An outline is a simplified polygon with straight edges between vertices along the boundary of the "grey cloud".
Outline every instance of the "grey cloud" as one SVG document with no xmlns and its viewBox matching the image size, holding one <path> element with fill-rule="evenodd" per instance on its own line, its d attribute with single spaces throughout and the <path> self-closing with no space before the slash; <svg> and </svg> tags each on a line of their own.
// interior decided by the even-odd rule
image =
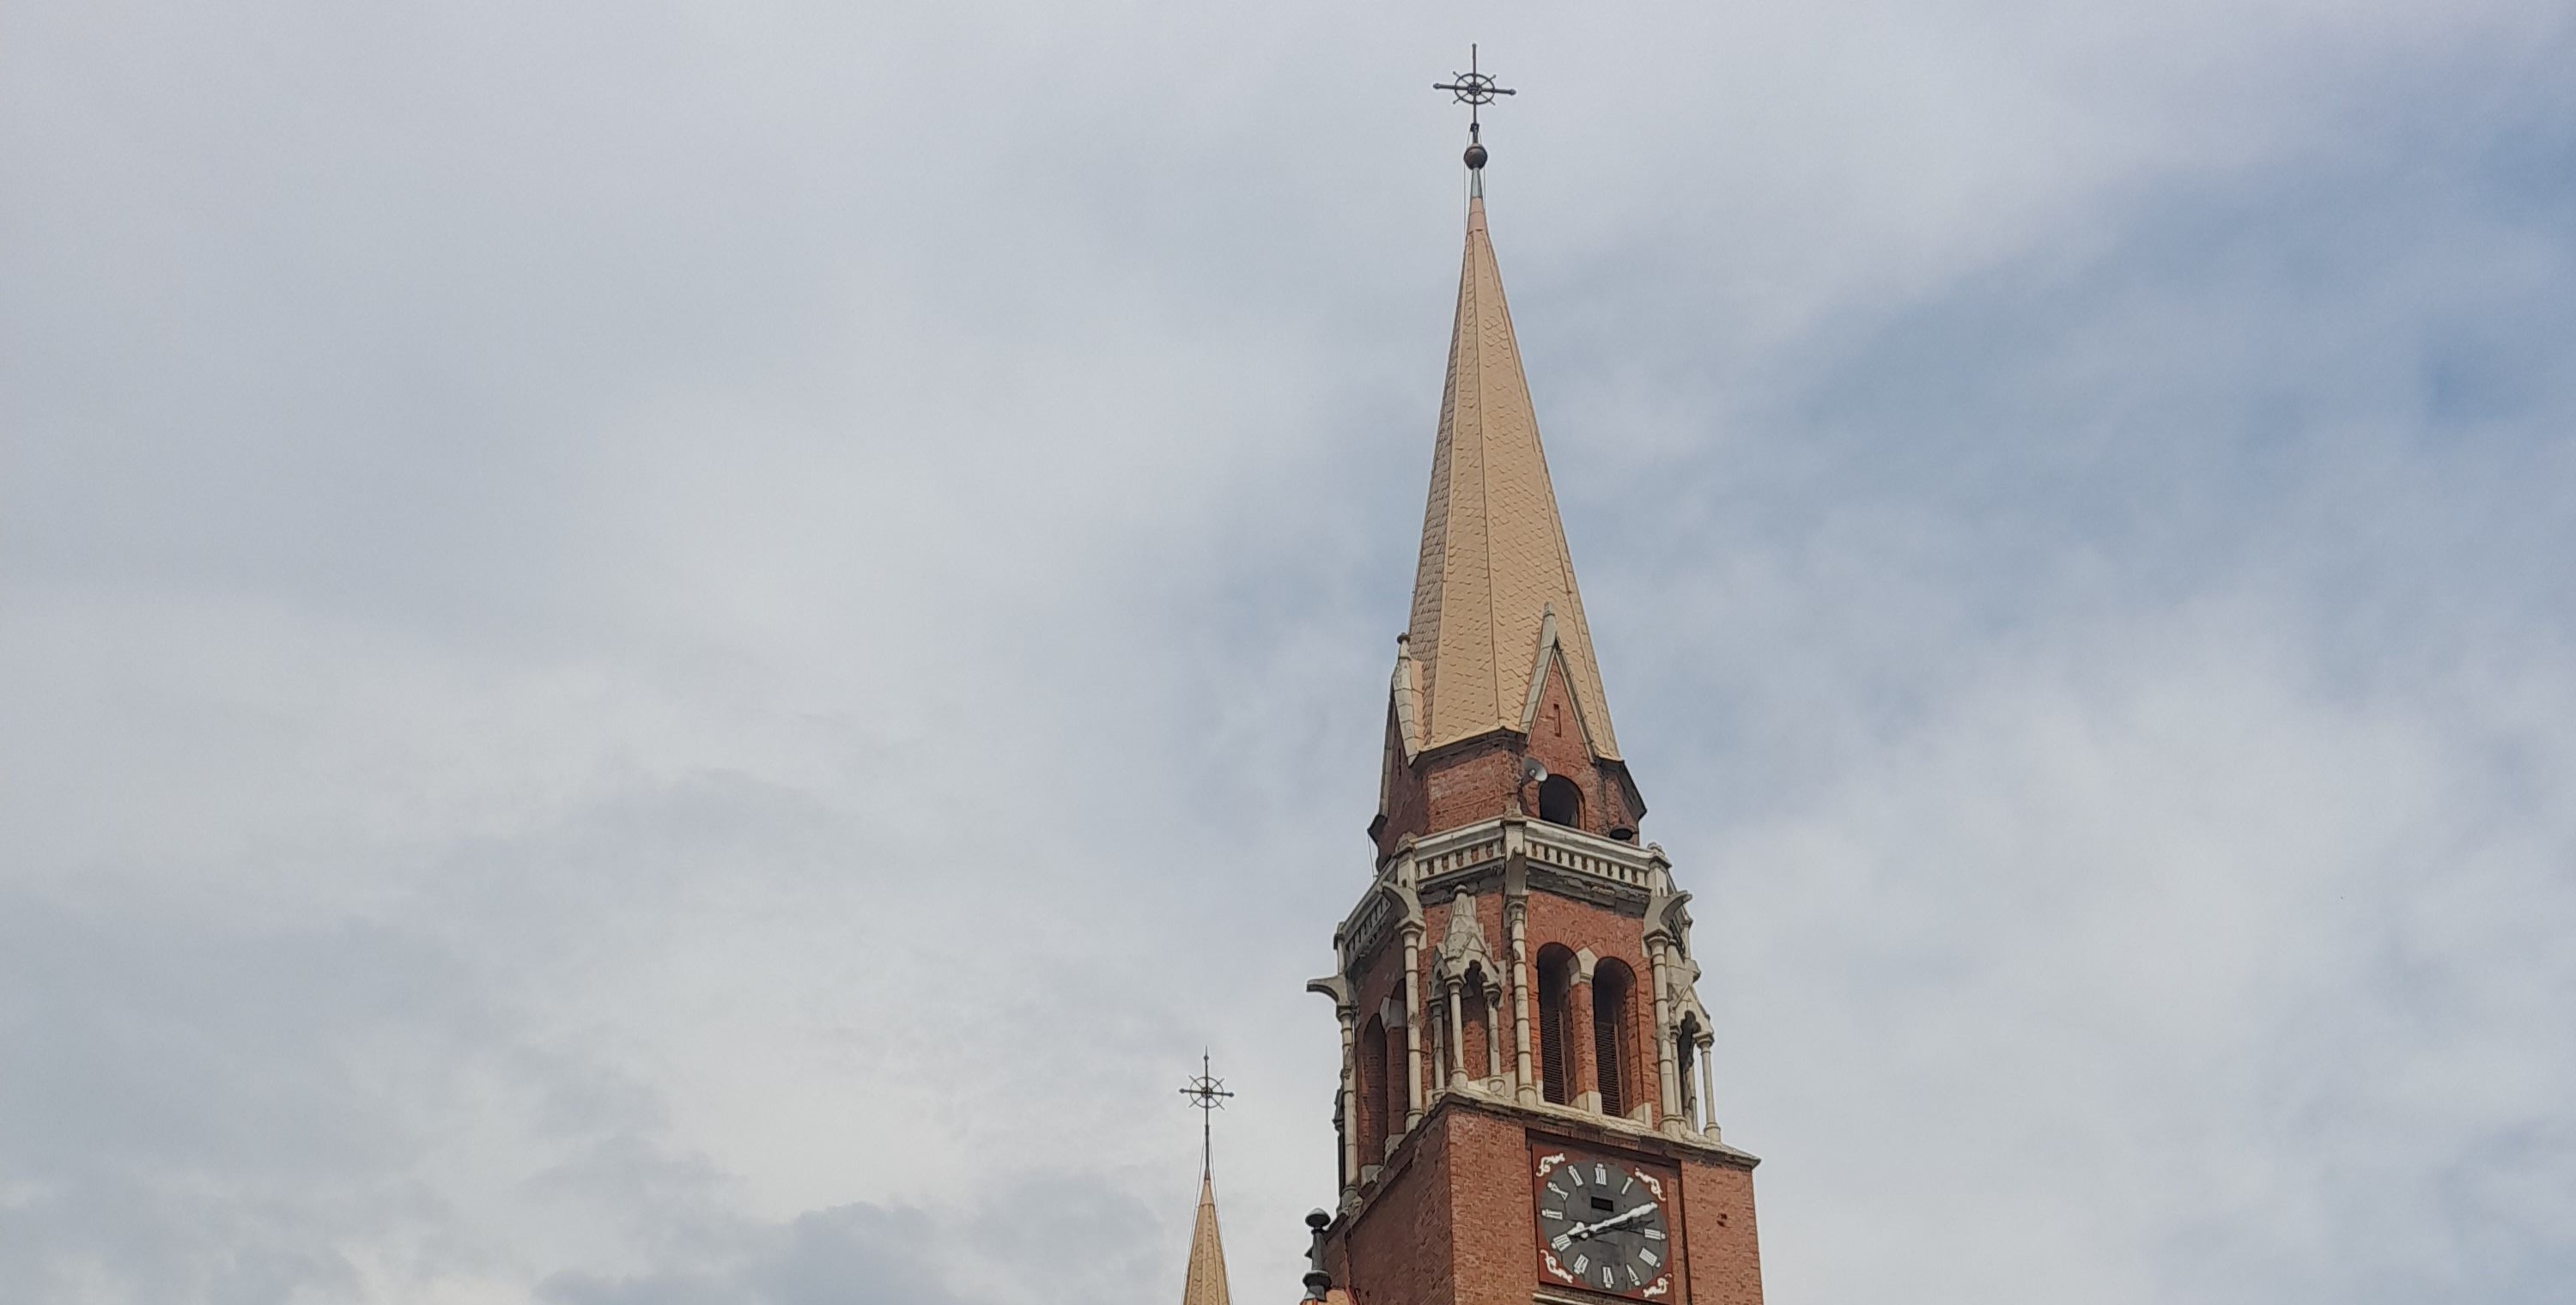
<svg viewBox="0 0 2576 1305">
<path fill-rule="evenodd" d="M 966 1210 L 930 1210 L 862 1203 L 811 1211 L 779 1224 L 724 1227 L 721 1242 L 689 1262 L 630 1276 L 568 1271 L 549 1278 L 540 1286 L 540 1298 L 568 1305 L 646 1305 L 666 1301 L 787 1305 L 830 1302 L 946 1302 L 989 1299 L 1114 1298 L 1142 1290 L 1162 1257 L 1133 1238 L 1134 1228 L 1155 1221 L 1133 1198 L 1090 1175 L 1058 1174 L 1017 1179 Z"/>
<path fill-rule="evenodd" d="M 441 956 L 398 933 L 362 923 L 321 930 L 203 930 L 187 919 L 132 909 L 110 921 L 13 892 L 0 912 L 0 966 L 10 1070 L 0 1081 L 0 1167 L 12 1192 L 0 1229 L 0 1283 L 14 1300 L 76 1299 L 84 1279 L 106 1278 L 160 1299 L 281 1300 L 305 1290 L 356 1292 L 359 1282 L 339 1239 L 385 1223 L 438 1218 L 436 1198 L 406 1176 L 421 1149 L 436 1142 L 421 1113 L 448 1100 L 478 1012 Z"/>
<path fill-rule="evenodd" d="M 1637 12 L 862 8 L 29 10 L 1 55 L 0 392 L 0 1295 L 41 1300 L 1127 1300 L 1177 1283 L 1197 1157 L 1175 1078 L 1209 1044 L 1244 1094 L 1220 1122 L 1218 1178 L 1238 1291 L 1293 1293 L 1303 1209 L 1329 1201 L 1332 1023 L 1302 988 L 1364 873 L 1389 640 L 1401 621 L 1457 252 L 1456 126 L 1421 86 L 1470 35 L 1527 91 L 1494 126 L 1493 221 L 1623 740 L 1703 917 L 1730 1136 L 1758 1152 L 1773 1300 L 2552 1299 L 2569 1271 L 2570 856 L 2569 330 L 2569 14 L 2522 3 L 1924 9 L 1866 4 Z"/>
<path fill-rule="evenodd" d="M 540 1287 L 539 1298 L 568 1305 L 817 1305 L 845 1302 L 919 1302 L 934 1305 L 960 1300 L 935 1280 L 926 1252 L 934 1243 L 931 1222 L 919 1212 L 853 1205 L 808 1213 L 781 1227 L 761 1230 L 745 1239 L 752 1244 L 721 1266 L 613 1279 L 578 1273 L 557 1274 Z"/>
</svg>

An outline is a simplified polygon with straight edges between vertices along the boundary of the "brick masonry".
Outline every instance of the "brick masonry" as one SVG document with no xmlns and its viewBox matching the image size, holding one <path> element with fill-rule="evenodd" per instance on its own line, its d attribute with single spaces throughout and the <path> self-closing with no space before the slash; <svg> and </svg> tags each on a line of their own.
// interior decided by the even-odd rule
<svg viewBox="0 0 2576 1305">
<path fill-rule="evenodd" d="M 1680 1178 L 1679 1209 L 1668 1212 L 1684 1271 L 1676 1275 L 1675 1305 L 1760 1305 L 1762 1297 L 1749 1159 L 1716 1156 L 1667 1138 L 1611 1129 L 1557 1112 L 1533 1112 L 1447 1096 L 1403 1144 L 1360 1208 L 1338 1220 L 1327 1241 L 1327 1264 L 1356 1305 L 1530 1305 L 1543 1289 L 1552 1299 L 1609 1303 L 1617 1299 L 1540 1282 L 1534 1212 L 1533 1143 L 1626 1157 Z"/>
<path fill-rule="evenodd" d="M 1664 1164 L 1679 1178 L 1680 1198 L 1670 1214 L 1679 1257 L 1673 1302 L 1760 1305 L 1761 1288 L 1751 1186 L 1752 1157 L 1704 1140 L 1651 1131 L 1664 1123 L 1644 894 L 1577 897 L 1531 884 L 1523 896 L 1526 952 L 1533 984 L 1542 950 L 1589 953 L 1598 967 L 1623 963 L 1635 977 L 1626 1030 L 1631 1123 L 1582 1114 L 1583 1101 L 1534 1108 L 1490 1097 L 1434 1093 L 1440 1046 L 1427 1026 L 1440 1020 L 1433 948 L 1471 892 L 1479 927 L 1499 962 L 1500 1016 L 1490 1027 L 1470 1008 L 1463 1056 L 1469 1080 L 1486 1079 L 1488 1038 L 1496 1038 L 1506 1079 L 1515 1067 L 1507 872 L 1499 867 L 1421 892 L 1415 963 L 1426 1026 L 1420 1035 L 1427 1115 L 1406 1135 L 1405 946 L 1399 930 L 1361 962 L 1352 987 L 1358 1022 L 1386 1015 L 1385 1081 L 1360 1084 L 1348 1124 L 1360 1130 L 1363 1173 L 1327 1240 L 1335 1275 L 1357 1305 L 1453 1305 L 1611 1299 L 1540 1281 L 1529 1148 L 1534 1137 L 1572 1140 L 1584 1148 Z M 1555 740 L 1482 739 L 1448 755 L 1419 758 L 1418 769 L 1448 776 L 1453 787 L 1441 819 L 1485 820 L 1508 810 L 1509 789 L 1469 783 L 1468 778 L 1516 775 L 1522 750 L 1556 753 L 1549 770 L 1590 764 L 1566 757 Z M 1586 988 L 1577 990 L 1570 1050 L 1576 1092 L 1595 1084 Z M 1585 789 L 1586 811 L 1623 814 L 1616 787 L 1595 770 Z M 1390 1116 L 1377 1105 L 1391 1091 L 1396 1104 Z"/>
</svg>

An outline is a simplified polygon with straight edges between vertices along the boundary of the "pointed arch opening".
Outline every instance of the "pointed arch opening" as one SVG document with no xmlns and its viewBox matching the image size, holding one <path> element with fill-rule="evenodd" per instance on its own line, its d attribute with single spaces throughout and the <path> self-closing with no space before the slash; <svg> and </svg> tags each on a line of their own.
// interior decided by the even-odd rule
<svg viewBox="0 0 2576 1305">
<path fill-rule="evenodd" d="M 1388 1123 L 1387 1104 L 1391 1096 L 1389 1088 L 1388 1033 L 1382 1018 L 1372 1015 L 1360 1031 L 1357 1048 L 1359 1080 L 1356 1107 L 1360 1160 L 1364 1167 L 1382 1163 L 1386 1139 L 1391 1135 Z"/>
<path fill-rule="evenodd" d="M 1618 959 L 1604 959 L 1595 966 L 1592 988 L 1595 1072 L 1604 1115 L 1625 1117 L 1637 1104 L 1639 1081 L 1633 1024 L 1635 978 L 1631 968 Z"/>
</svg>

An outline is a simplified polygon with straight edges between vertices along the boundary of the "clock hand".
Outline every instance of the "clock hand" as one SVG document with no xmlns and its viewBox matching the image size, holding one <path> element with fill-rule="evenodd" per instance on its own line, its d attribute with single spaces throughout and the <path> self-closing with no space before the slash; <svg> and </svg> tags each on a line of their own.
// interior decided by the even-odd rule
<svg viewBox="0 0 2576 1305">
<path fill-rule="evenodd" d="M 1576 1223 L 1567 1230 L 1566 1236 L 1575 1240 L 1587 1239 L 1645 1216 L 1658 1208 L 1656 1202 L 1648 1201 L 1635 1208 L 1599 1222 L 1590 1224 Z"/>
<path fill-rule="evenodd" d="M 1632 1209 L 1595 1224 L 1586 1226 L 1584 1234 L 1588 1237 L 1637 1220 L 1653 1212 L 1658 1208 L 1656 1202 L 1648 1201 Z"/>
</svg>

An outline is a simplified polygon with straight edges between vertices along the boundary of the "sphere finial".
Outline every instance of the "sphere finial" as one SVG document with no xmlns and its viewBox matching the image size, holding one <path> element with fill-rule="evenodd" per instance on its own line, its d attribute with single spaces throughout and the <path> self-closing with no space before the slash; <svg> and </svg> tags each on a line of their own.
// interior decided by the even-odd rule
<svg viewBox="0 0 2576 1305">
<path fill-rule="evenodd" d="M 1307 1290 L 1304 1300 L 1319 1302 L 1327 1299 L 1333 1287 L 1333 1278 L 1325 1266 L 1324 1232 L 1331 1222 L 1331 1215 L 1321 1209 L 1315 1209 L 1304 1218 L 1310 1232 L 1309 1268 L 1302 1280 Z"/>
</svg>

